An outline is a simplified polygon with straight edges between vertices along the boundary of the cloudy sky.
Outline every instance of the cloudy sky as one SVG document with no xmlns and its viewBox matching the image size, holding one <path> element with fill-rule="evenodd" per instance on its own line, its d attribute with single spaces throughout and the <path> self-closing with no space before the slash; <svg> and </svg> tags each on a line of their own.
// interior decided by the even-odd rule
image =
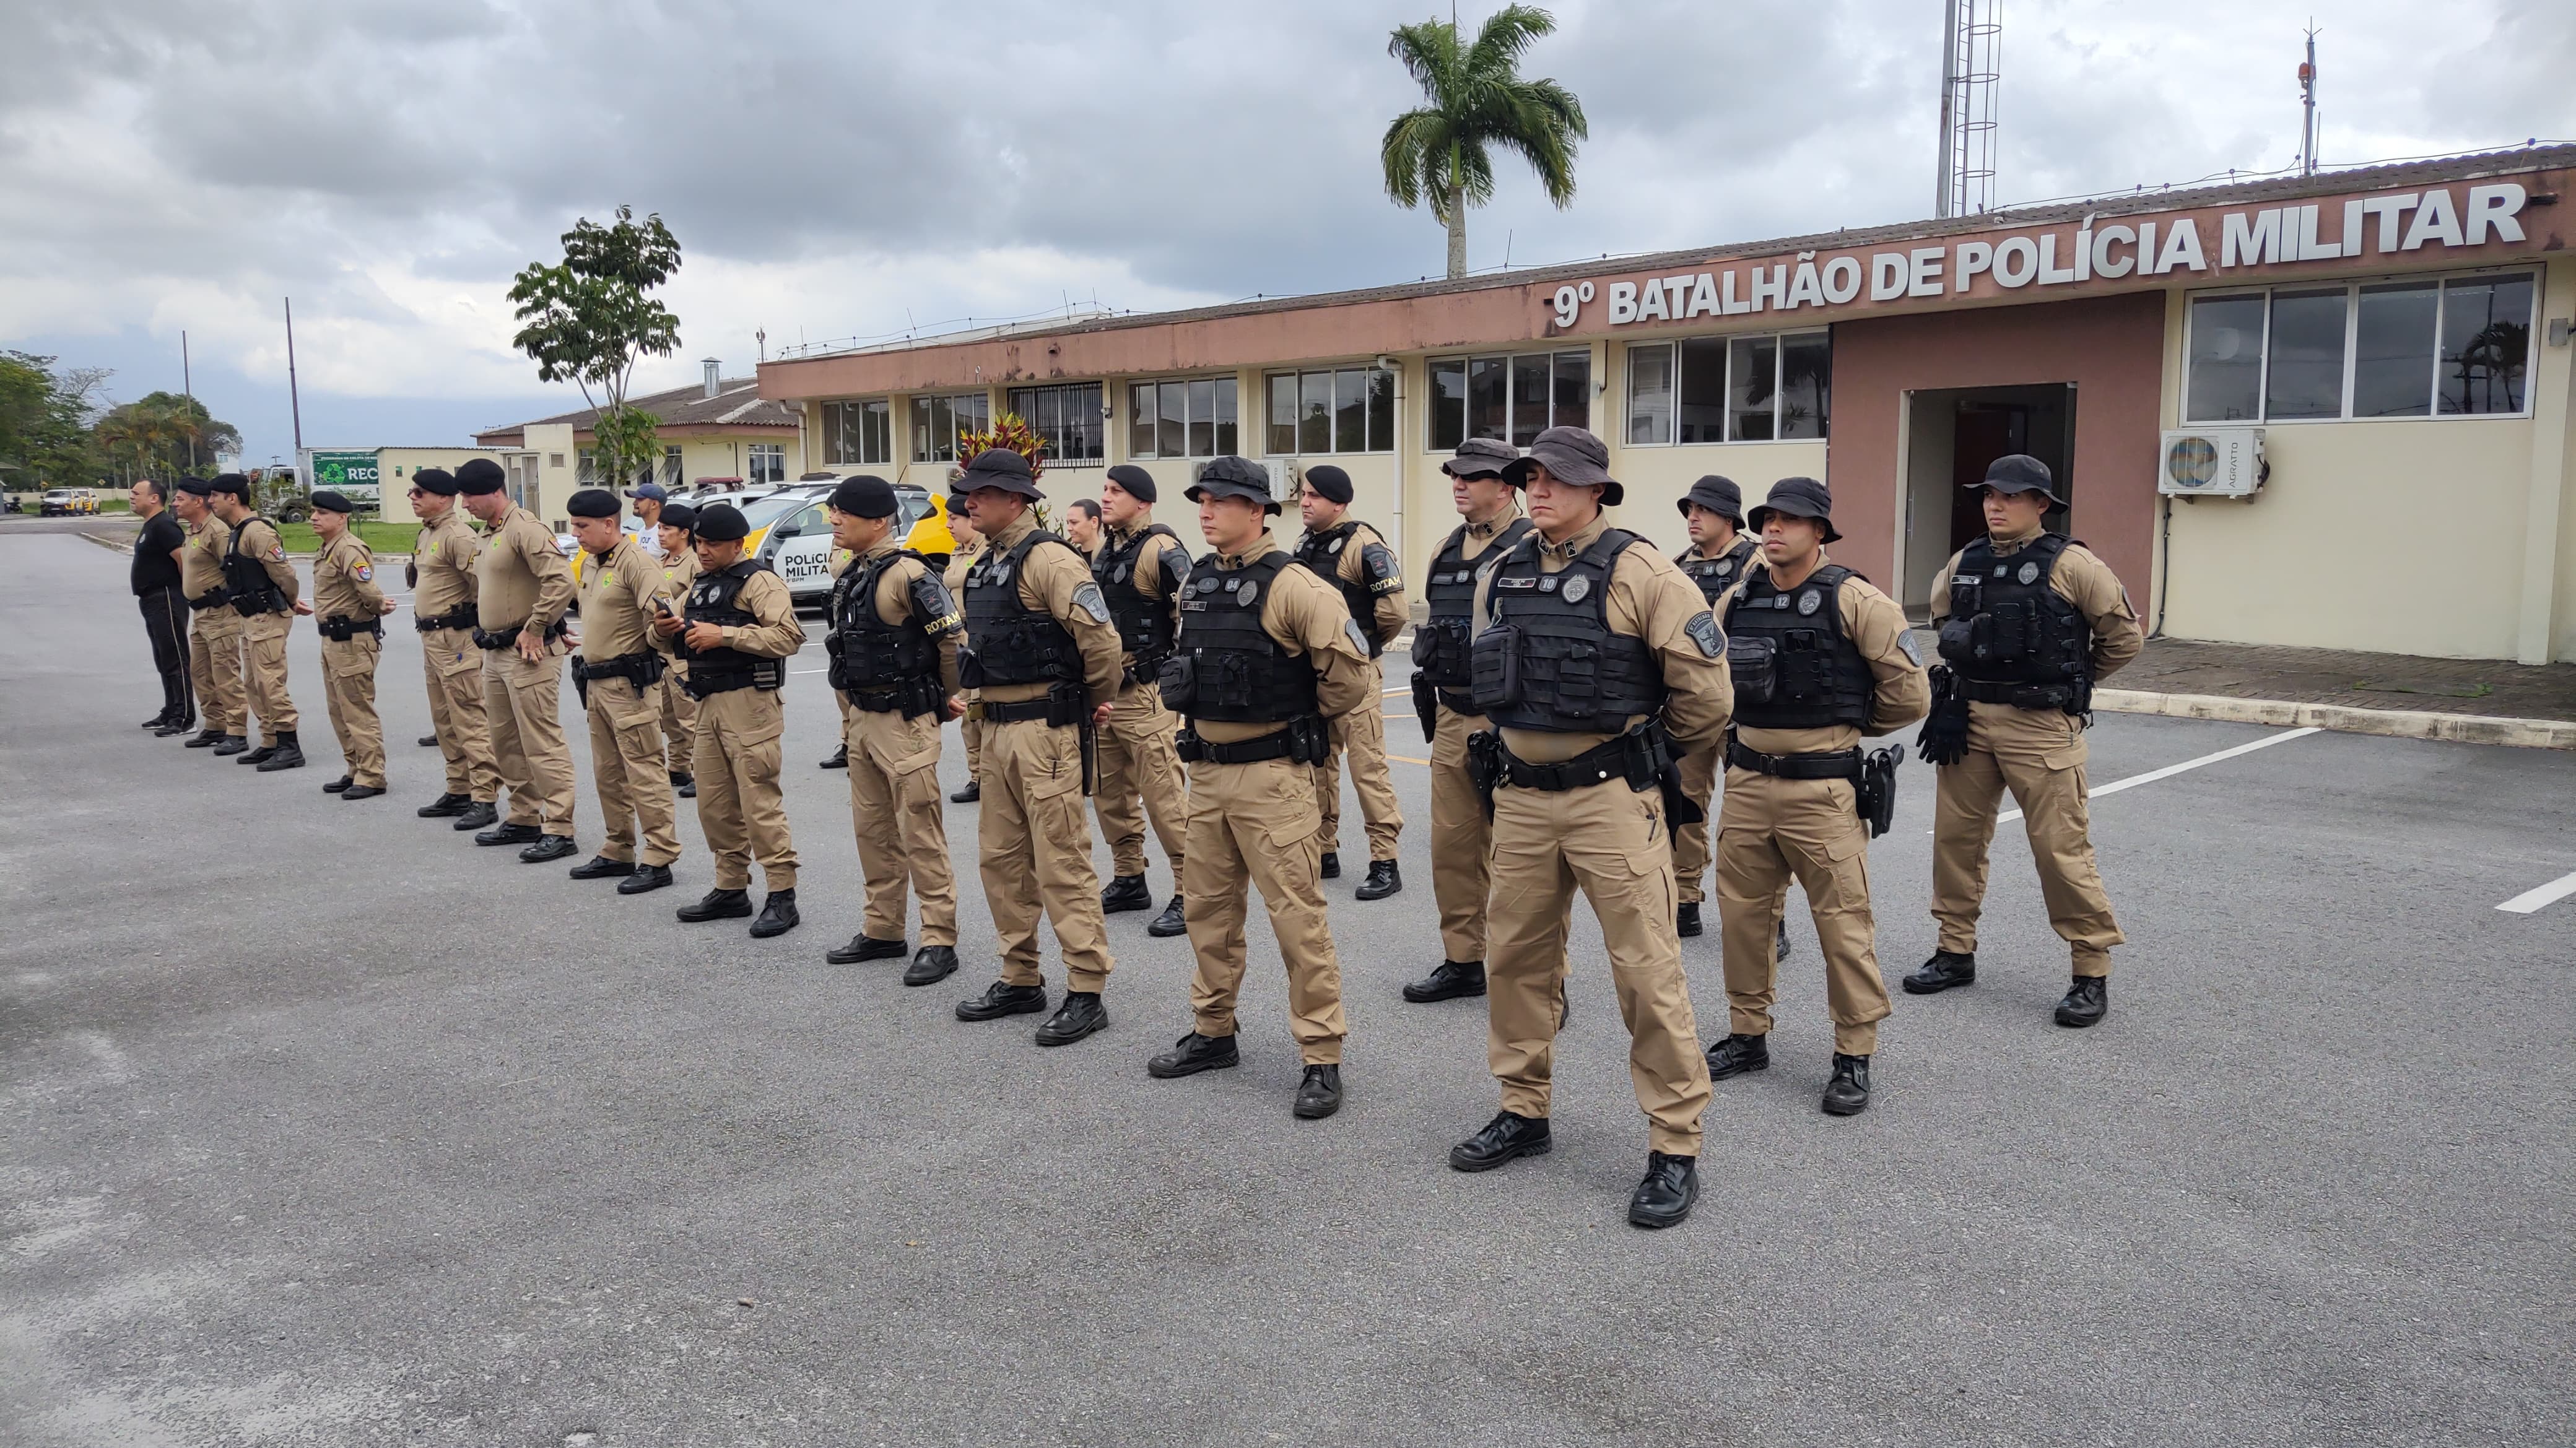
<svg viewBox="0 0 2576 1448">
<path fill-rule="evenodd" d="M 1383 48 L 1390 27 L 1425 14 L 1427 0 L 1269 5 L 988 0 L 962 5 L 610 0 L 0 0 L 0 345 L 116 368 L 115 398 L 179 386 L 179 335 L 188 331 L 198 393 L 244 432 L 250 462 L 291 451 L 280 298 L 292 296 L 307 445 L 446 443 L 562 405 L 509 346 L 508 280 L 581 215 L 659 211 L 687 256 L 670 293 L 685 343 L 649 380 L 679 386 L 709 354 L 745 371 L 758 346 L 880 335 L 1087 304 L 1141 310 L 1415 278 L 1443 265 L 1441 229 L 1383 199 L 1376 141 L 1416 93 Z M 1560 33 L 1537 46 L 1526 69 L 1567 82 L 1591 116 L 1574 205 L 1559 213 L 1517 172 L 1469 225 L 1472 266 L 1518 265 L 1909 219 L 1931 211 L 1940 0 L 1556 0 Z M 2323 156 L 2330 165 L 2576 136 L 2576 7 L 2561 0 L 2004 0 L 1999 201 L 2024 201 L 2288 164 L 2296 152 L 2299 31 L 2321 25 Z"/>
</svg>

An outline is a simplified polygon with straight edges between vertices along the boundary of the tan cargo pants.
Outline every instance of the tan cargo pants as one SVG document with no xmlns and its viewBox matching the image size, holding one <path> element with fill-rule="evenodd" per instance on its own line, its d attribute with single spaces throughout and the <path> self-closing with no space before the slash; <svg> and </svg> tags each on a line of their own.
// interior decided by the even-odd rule
<svg viewBox="0 0 2576 1448">
<path fill-rule="evenodd" d="M 1849 779 L 1787 780 L 1731 768 L 1726 777 L 1716 854 L 1716 881 L 1731 1032 L 1766 1035 L 1771 1028 L 1777 969 L 1776 939 L 1789 881 L 1795 877 L 1808 898 L 1825 965 L 1827 996 L 1838 1053 L 1868 1056 L 1876 1051 L 1877 1023 L 1891 1013 L 1890 1001 L 1876 960 L 1866 855 L 1868 828 L 1855 812 L 1854 785 Z"/>
<path fill-rule="evenodd" d="M 676 831 L 676 801 L 666 772 L 658 684 L 644 691 L 627 678 L 599 678 L 588 681 L 588 724 L 594 783 L 604 822 L 605 840 L 599 853 L 608 860 L 666 866 L 679 856 L 681 848 Z"/>
<path fill-rule="evenodd" d="M 1331 748 L 1326 760 L 1312 769 L 1313 785 L 1321 816 L 1323 850 L 1337 852 L 1341 802 L 1340 779 L 1341 760 L 1347 755 L 1353 786 L 1360 800 L 1370 860 L 1395 860 L 1403 822 L 1387 762 L 1381 668 L 1370 664 L 1368 701 L 1352 712 L 1327 719 Z"/>
<path fill-rule="evenodd" d="M 558 710 L 564 668 L 560 654 L 550 653 L 542 661 L 531 662 L 509 647 L 484 651 L 483 672 L 485 704 L 497 773 L 510 794 L 504 818 L 507 823 L 539 826 L 547 835 L 572 836 L 575 801 L 573 766 Z"/>
<path fill-rule="evenodd" d="M 1002 955 L 1001 980 L 1014 986 L 1044 984 L 1037 933 L 1041 911 L 1053 927 L 1071 991 L 1099 992 L 1112 968 L 1083 798 L 1079 730 L 1029 720 L 983 724 L 979 864 Z"/>
<path fill-rule="evenodd" d="M 262 745 L 275 745 L 279 734 L 299 729 L 299 716 L 289 693 L 286 645 L 294 614 L 268 613 L 243 620 L 242 641 L 249 707 L 256 713 L 262 727 Z"/>
<path fill-rule="evenodd" d="M 2108 976 L 2111 946 L 2123 943 L 2100 876 L 2089 836 L 2087 745 L 2078 722 L 2058 711 L 2023 710 L 2002 704 L 1973 702 L 1966 757 L 1938 770 L 1931 914 L 1939 926 L 1939 949 L 1961 953 L 1974 952 L 2000 798 L 2007 788 L 2020 809 L 2052 927 L 2071 947 L 2074 976 Z"/>
<path fill-rule="evenodd" d="M 359 634 L 346 641 L 324 639 L 321 646 L 329 717 L 352 784 L 383 789 L 386 763 L 381 722 L 375 705 L 376 675 L 382 640 L 370 634 Z"/>
<path fill-rule="evenodd" d="M 470 630 L 444 629 L 421 635 L 425 682 L 433 725 L 445 767 L 445 792 L 488 803 L 498 799 L 501 781 L 492 750 L 483 677 L 484 652 L 474 644 Z"/>
<path fill-rule="evenodd" d="M 1148 818 L 1172 869 L 1177 890 L 1184 874 L 1184 843 L 1189 824 L 1188 787 L 1174 748 L 1178 719 L 1161 705 L 1158 684 L 1140 683 L 1119 693 L 1107 723 L 1097 733 L 1098 776 L 1093 804 L 1111 853 L 1114 876 L 1136 876 L 1145 873 L 1144 830 Z"/>
<path fill-rule="evenodd" d="M 240 616 L 228 607 L 197 611 L 191 625 L 190 674 L 204 729 L 225 735 L 244 736 L 247 724 L 243 637 Z"/>
<path fill-rule="evenodd" d="M 697 781 L 696 803 L 703 834 L 714 861 L 714 886 L 719 889 L 747 889 L 754 859 L 762 865 L 768 890 L 794 889 L 798 867 L 780 785 L 783 708 L 777 691 L 746 687 L 719 692 L 697 701 L 692 771 Z"/>
<path fill-rule="evenodd" d="M 1342 1005 L 1340 971 L 1320 885 L 1322 842 L 1310 768 L 1284 759 L 1243 764 L 1198 763 L 1191 772 L 1185 913 L 1196 965 L 1191 991 L 1196 1033 L 1211 1037 L 1232 1036 L 1246 960 L 1247 881 L 1259 890 L 1288 975 L 1289 1026 L 1308 1065 L 1339 1064 L 1347 1028 Z"/>
<path fill-rule="evenodd" d="M 1483 717 L 1457 714 L 1443 707 L 1438 716 L 1431 751 L 1431 839 L 1434 864 L 1432 882 L 1446 959 L 1463 963 L 1482 962 L 1486 957 L 1486 911 L 1491 879 L 1492 828 L 1466 767 L 1466 737 L 1487 727 Z"/>
<path fill-rule="evenodd" d="M 864 935 L 879 940 L 906 940 L 907 891 L 920 899 L 923 946 L 955 946 L 957 895 L 946 832 L 937 765 L 942 752 L 941 722 L 935 713 L 906 718 L 897 713 L 850 709 L 844 719 L 854 834 L 865 883 Z"/>
</svg>

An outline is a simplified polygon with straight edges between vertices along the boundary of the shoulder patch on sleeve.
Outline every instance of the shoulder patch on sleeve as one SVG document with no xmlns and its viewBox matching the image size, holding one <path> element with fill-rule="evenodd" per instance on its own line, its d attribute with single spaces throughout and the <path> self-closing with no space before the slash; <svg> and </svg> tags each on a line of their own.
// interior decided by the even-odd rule
<svg viewBox="0 0 2576 1448">
<path fill-rule="evenodd" d="M 1920 648 L 1910 628 L 1899 632 L 1898 643 L 1900 649 L 1912 663 L 1918 667 L 1924 667 L 1924 661 Z"/>
<path fill-rule="evenodd" d="M 281 543 L 272 543 L 263 556 L 270 562 L 284 562 L 286 555 Z"/>
<path fill-rule="evenodd" d="M 1685 625 L 1685 632 L 1704 657 L 1714 660 L 1725 656 L 1725 642 L 1722 632 L 1711 611 L 1703 609 L 1691 617 Z"/>
<path fill-rule="evenodd" d="M 1361 555 L 1363 571 L 1373 594 L 1385 594 L 1400 590 L 1402 585 L 1400 567 L 1391 549 L 1381 542 L 1372 541 L 1363 545 Z"/>
<path fill-rule="evenodd" d="M 372 582 L 374 577 L 374 570 L 371 564 L 361 562 L 352 569 L 353 576 L 360 582 Z"/>
<path fill-rule="evenodd" d="M 1073 595 L 1073 603 L 1098 624 L 1109 624 L 1112 619 L 1112 614 L 1099 587 L 1096 582 L 1086 581 L 1078 585 Z"/>
<path fill-rule="evenodd" d="M 1344 622 L 1345 635 L 1364 658 L 1368 656 L 1371 651 L 1369 639 L 1356 620 L 1346 618 Z"/>
</svg>

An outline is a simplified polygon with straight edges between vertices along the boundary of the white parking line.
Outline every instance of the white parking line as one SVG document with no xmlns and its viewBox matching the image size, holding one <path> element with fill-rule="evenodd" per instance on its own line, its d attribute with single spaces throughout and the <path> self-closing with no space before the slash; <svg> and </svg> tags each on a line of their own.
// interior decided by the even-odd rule
<svg viewBox="0 0 2576 1448">
<path fill-rule="evenodd" d="M 2576 873 L 2571 873 L 2558 879 L 2537 887 L 2500 904 L 2495 908 L 2511 913 L 2532 914 L 2559 900 L 2576 894 Z"/>
<path fill-rule="evenodd" d="M 2163 768 L 2091 788 L 2088 792 L 2088 800 L 2164 779 L 2192 770 L 2323 731 L 2316 727 L 2300 727 Z M 2021 818 L 2023 812 L 2017 809 L 1998 816 L 1998 824 Z"/>
</svg>

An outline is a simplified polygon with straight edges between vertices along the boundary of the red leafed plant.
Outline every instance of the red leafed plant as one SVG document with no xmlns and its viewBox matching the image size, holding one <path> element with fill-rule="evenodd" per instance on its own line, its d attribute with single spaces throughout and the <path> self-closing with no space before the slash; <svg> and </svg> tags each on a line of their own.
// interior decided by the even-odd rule
<svg viewBox="0 0 2576 1448">
<path fill-rule="evenodd" d="M 982 431 L 970 430 L 960 432 L 958 457 L 963 461 L 971 461 L 974 456 L 988 449 L 1001 448 L 1017 452 L 1027 459 L 1033 477 L 1042 475 L 1044 470 L 1043 454 L 1052 442 L 1035 432 L 1025 420 L 1015 413 L 1003 412 L 994 417 L 991 429 Z"/>
</svg>

